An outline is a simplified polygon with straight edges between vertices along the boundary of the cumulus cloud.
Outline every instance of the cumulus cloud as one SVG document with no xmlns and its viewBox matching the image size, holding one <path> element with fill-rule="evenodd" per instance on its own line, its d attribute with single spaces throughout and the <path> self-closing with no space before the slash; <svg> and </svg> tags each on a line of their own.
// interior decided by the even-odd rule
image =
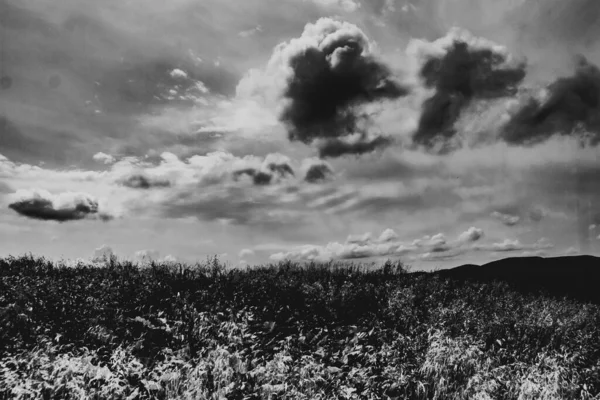
<svg viewBox="0 0 600 400">
<path fill-rule="evenodd" d="M 238 179 L 241 177 L 246 176 L 250 177 L 255 185 L 267 185 L 275 181 L 295 176 L 295 173 L 291 165 L 291 160 L 287 157 L 280 154 L 269 154 L 262 162 L 259 166 L 254 166 L 248 165 L 243 168 L 235 170 L 233 173 L 234 179 Z"/>
<path fill-rule="evenodd" d="M 169 73 L 172 78 L 177 78 L 186 79 L 188 78 L 188 74 L 184 71 L 176 68 L 177 69 L 174 69 Z"/>
<path fill-rule="evenodd" d="M 515 60 L 504 47 L 482 38 L 473 37 L 469 32 L 453 28 L 447 35 L 433 42 L 416 40 L 411 43 L 408 50 L 422 63 L 419 73 L 425 86 L 433 91 L 433 95 L 424 101 L 418 127 L 413 137 L 415 143 L 431 147 L 455 136 L 456 132 L 455 125 L 463 110 L 474 100 L 490 99 L 511 96 L 516 92 L 517 87 L 526 75 L 524 62 Z"/>
<path fill-rule="evenodd" d="M 101 152 L 97 152 L 93 157 L 94 160 L 102 163 L 106 165 L 112 164 L 116 161 L 114 157 L 108 154 Z"/>
<path fill-rule="evenodd" d="M 459 242 L 468 243 L 475 242 L 479 240 L 484 236 L 484 232 L 481 228 L 471 227 L 466 231 L 462 233 L 458 236 L 458 240 Z"/>
<path fill-rule="evenodd" d="M 101 210 L 97 199 L 87 193 L 75 192 L 65 192 L 57 194 L 53 194 L 45 190 L 36 189 L 30 190 L 25 190 L 21 189 L 12 195 L 9 207 L 18 213 L 26 217 L 39 220 L 65 222 L 90 218 L 98 218 L 106 221 L 113 218 L 112 215 Z"/>
<path fill-rule="evenodd" d="M 188 185 L 199 186 L 209 186 L 214 184 L 241 181 L 244 177 L 248 177 L 257 185 L 266 185 L 294 177 L 295 173 L 291 161 L 288 157 L 278 153 L 271 153 L 263 158 L 250 155 L 238 157 L 226 152 L 219 151 L 201 155 L 195 155 L 183 160 L 171 153 L 167 152 L 161 153 L 159 161 L 154 163 L 134 158 L 118 161 L 108 173 L 120 185 L 136 189 L 144 189 L 174 187 L 179 187 Z"/>
<path fill-rule="evenodd" d="M 162 260 L 162 262 L 170 264 L 179 262 L 178 261 L 178 258 L 174 256 L 169 254 L 170 255 L 165 256 Z"/>
<path fill-rule="evenodd" d="M 301 36 L 277 46 L 265 70 L 249 74 L 238 86 L 238 91 L 249 92 L 274 90 L 276 96 L 285 101 L 279 117 L 287 128 L 290 140 L 309 144 L 319 139 L 324 155 L 335 156 L 373 150 L 375 141 L 370 132 L 371 116 L 362 106 L 387 99 L 394 99 L 407 95 L 407 90 L 393 75 L 389 67 L 376 57 L 373 50 L 373 44 L 356 25 L 327 18 L 322 18 L 313 23 L 307 24 Z M 344 140 L 355 134 L 359 138 L 343 146 Z"/>
<path fill-rule="evenodd" d="M 93 262 L 97 262 L 99 263 L 104 262 L 108 262 L 117 256 L 111 247 L 106 245 L 102 245 L 101 247 L 95 249 L 92 255 L 91 260 Z"/>
<path fill-rule="evenodd" d="M 305 172 L 304 173 L 304 180 L 309 183 L 315 183 L 322 182 L 328 179 L 333 176 L 333 170 L 331 166 L 326 162 L 322 160 L 316 159 L 306 159 L 303 163 L 302 168 Z"/>
<path fill-rule="evenodd" d="M 145 249 L 147 250 L 142 250 L 135 252 L 134 257 L 137 262 L 141 264 L 148 264 L 154 262 L 159 261 L 160 257 L 160 253 L 156 250 L 151 250 Z"/>
<path fill-rule="evenodd" d="M 513 226 L 518 224 L 521 218 L 517 215 L 515 215 L 507 214 L 496 211 L 495 211 L 491 213 L 492 217 L 500 221 L 505 225 L 508 226 Z M 537 218 L 539 214 L 531 214 L 535 216 L 532 218 Z"/>
<path fill-rule="evenodd" d="M 560 77 L 546 87 L 532 95 L 525 95 L 510 112 L 510 119 L 503 129 L 502 136 L 509 143 L 522 145 L 535 143 L 557 134 L 569 135 L 587 133 L 591 134 L 593 143 L 597 143 L 600 136 L 600 69 L 582 57 L 578 61 L 573 74 L 567 77 Z"/>
<path fill-rule="evenodd" d="M 441 252 L 449 250 L 450 248 L 448 245 L 446 236 L 441 233 L 431 236 L 427 235 L 422 238 L 414 240 L 412 243 L 415 246 L 419 248 L 427 248 L 434 252 Z"/>
<path fill-rule="evenodd" d="M 380 236 L 378 240 L 383 243 L 388 242 L 394 241 L 399 239 L 399 235 L 393 230 L 388 228 L 389 229 L 384 230 Z"/>
</svg>

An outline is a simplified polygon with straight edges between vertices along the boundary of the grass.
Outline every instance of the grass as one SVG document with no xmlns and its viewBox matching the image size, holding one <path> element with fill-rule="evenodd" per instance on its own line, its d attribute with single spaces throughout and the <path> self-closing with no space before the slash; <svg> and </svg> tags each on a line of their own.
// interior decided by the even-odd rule
<svg viewBox="0 0 600 400">
<path fill-rule="evenodd" d="M 600 399 L 600 305 L 519 292 L 504 283 L 465 282 L 426 273 L 408 273 L 402 265 L 388 263 L 377 271 L 354 266 L 281 264 L 240 270 L 227 270 L 215 259 L 203 265 L 152 265 L 146 268 L 113 260 L 101 266 L 79 265 L 63 266 L 30 256 L 0 260 L 0 399 L 351 399 Z"/>
</svg>

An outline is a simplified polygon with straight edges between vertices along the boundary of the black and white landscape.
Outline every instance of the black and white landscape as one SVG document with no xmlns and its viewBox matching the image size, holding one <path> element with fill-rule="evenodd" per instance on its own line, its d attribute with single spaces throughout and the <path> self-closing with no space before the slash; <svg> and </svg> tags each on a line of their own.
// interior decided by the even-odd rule
<svg viewBox="0 0 600 400">
<path fill-rule="evenodd" d="M 136 398 L 179 399 L 592 399 L 600 397 L 600 178 L 600 2 L 595 0 L 0 0 L 0 399 Z"/>
</svg>

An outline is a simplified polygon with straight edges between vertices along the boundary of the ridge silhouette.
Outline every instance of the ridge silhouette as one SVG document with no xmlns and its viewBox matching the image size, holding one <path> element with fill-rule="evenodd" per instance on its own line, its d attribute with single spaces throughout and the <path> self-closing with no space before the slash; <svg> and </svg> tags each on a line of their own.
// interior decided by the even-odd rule
<svg viewBox="0 0 600 400">
<path fill-rule="evenodd" d="M 592 256 L 570 256 L 553 258 L 533 257 L 508 258 L 481 265 L 469 264 L 450 269 L 442 270 L 435 272 L 438 276 L 461 280 L 487 282 L 498 281 L 505 282 L 519 291 L 528 293 L 543 292 L 548 295 L 559 297 L 564 297 L 575 300 L 600 304 L 600 258 Z"/>
</svg>

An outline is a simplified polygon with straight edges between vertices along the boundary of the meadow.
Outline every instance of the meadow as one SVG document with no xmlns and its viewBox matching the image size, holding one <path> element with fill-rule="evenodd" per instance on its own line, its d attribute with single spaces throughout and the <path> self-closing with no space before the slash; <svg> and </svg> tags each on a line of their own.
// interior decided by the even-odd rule
<svg viewBox="0 0 600 400">
<path fill-rule="evenodd" d="M 297 265 L 291 262 L 245 269 L 226 269 L 216 258 L 201 265 L 153 264 L 143 268 L 127 262 L 109 260 L 103 265 L 63 265 L 31 256 L 0 259 L 0 399 L 521 399 L 600 399 L 600 304 L 522 290 L 500 281 L 480 282 L 456 279 L 436 273 L 410 272 L 400 263 L 386 263 L 377 269 L 366 269 L 356 265 Z"/>
</svg>

